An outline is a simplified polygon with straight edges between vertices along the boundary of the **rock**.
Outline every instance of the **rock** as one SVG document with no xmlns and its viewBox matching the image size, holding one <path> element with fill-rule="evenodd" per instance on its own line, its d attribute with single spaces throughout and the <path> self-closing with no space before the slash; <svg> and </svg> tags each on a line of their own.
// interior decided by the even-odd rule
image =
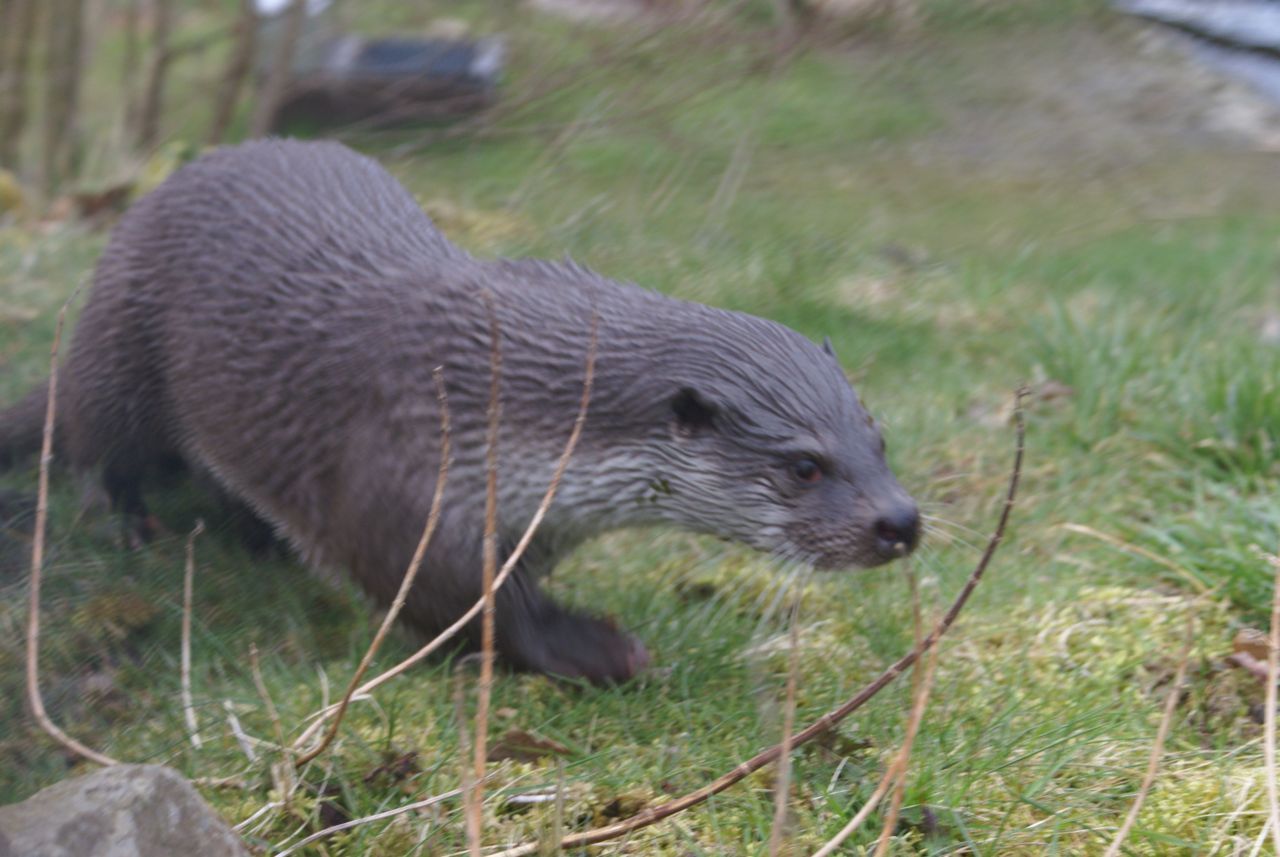
<svg viewBox="0 0 1280 857">
<path fill-rule="evenodd" d="M 0 857 L 169 857 L 196 853 L 204 857 L 247 857 L 248 853 L 236 834 L 204 802 L 193 786 L 173 769 L 156 765 L 118 765 L 56 784 L 41 791 L 24 802 L 0 808 Z"/>
</svg>

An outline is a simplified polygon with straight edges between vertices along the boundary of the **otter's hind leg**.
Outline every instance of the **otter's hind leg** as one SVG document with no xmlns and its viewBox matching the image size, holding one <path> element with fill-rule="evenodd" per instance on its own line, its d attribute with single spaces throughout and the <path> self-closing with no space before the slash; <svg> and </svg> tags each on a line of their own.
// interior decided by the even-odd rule
<svg viewBox="0 0 1280 857">
<path fill-rule="evenodd" d="M 121 516 L 124 539 L 129 546 L 136 549 L 149 542 L 164 531 L 155 517 L 150 514 L 142 495 L 142 484 L 147 465 L 136 458 L 117 454 L 107 460 L 102 472 L 102 483 L 113 509 Z"/>
</svg>

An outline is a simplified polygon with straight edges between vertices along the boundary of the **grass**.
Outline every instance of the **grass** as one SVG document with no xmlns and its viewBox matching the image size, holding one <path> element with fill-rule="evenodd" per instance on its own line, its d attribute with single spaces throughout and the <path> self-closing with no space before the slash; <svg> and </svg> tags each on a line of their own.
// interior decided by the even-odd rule
<svg viewBox="0 0 1280 857">
<path fill-rule="evenodd" d="M 1186 698 L 1177 710 L 1163 770 L 1129 841 L 1130 854 L 1225 853 L 1259 834 L 1263 791 L 1255 681 L 1218 666 L 1238 626 L 1263 623 L 1271 585 L 1263 553 L 1280 542 L 1276 447 L 1280 350 L 1262 335 L 1277 302 L 1278 226 L 1273 157 L 1155 134 L 1140 159 L 1104 149 L 1033 158 L 982 125 L 1035 113 L 1004 66 L 1034 57 L 1052 78 L 1065 34 L 1126 52 L 1133 34 L 1088 4 L 1027 3 L 972 17 L 940 3 L 914 43 L 875 38 L 814 48 L 777 66 L 768 39 L 742 22 L 636 32 L 575 26 L 458 1 L 444 10 L 472 21 L 511 24 L 513 65 L 503 95 L 521 108 L 481 136 L 402 153 L 403 135 L 361 139 L 419 196 L 454 238 L 478 254 L 573 256 L 605 273 L 683 296 L 777 318 L 816 338 L 828 335 L 870 407 L 886 425 L 893 466 L 940 523 L 918 559 L 926 610 L 937 610 L 964 578 L 993 519 L 1013 440 L 1003 412 L 1020 379 L 1061 394 L 1031 400 L 1027 482 L 1009 542 L 943 651 L 930 710 L 917 741 L 895 853 L 1099 854 L 1120 822 L 1141 779 L 1188 609 L 1199 622 Z M 124 760 L 167 762 L 193 777 L 237 776 L 245 787 L 205 791 L 228 820 L 241 821 L 273 797 L 269 748 L 251 765 L 227 727 L 230 710 L 251 736 L 274 734 L 248 669 L 248 645 L 259 647 L 266 686 L 288 727 L 343 685 L 377 627 L 373 614 L 349 584 L 319 585 L 291 560 L 250 558 L 218 527 L 197 543 L 193 683 L 205 747 L 189 746 L 179 700 L 178 652 L 183 536 L 124 552 L 108 517 L 78 512 L 78 485 L 63 473 L 54 482 L 43 680 L 51 713 L 68 731 Z M 493 741 L 518 728 L 564 745 L 564 758 L 495 762 L 495 793 L 565 783 L 565 825 L 576 828 L 703 783 L 780 737 L 788 587 L 769 559 L 678 533 L 616 533 L 584 547 L 548 584 L 565 601 L 612 615 L 647 640 L 656 669 L 627 689 L 586 690 L 505 674 L 495 683 Z M 249 841 L 264 850 L 297 832 L 453 788 L 461 765 L 449 663 L 418 669 L 352 709 L 335 750 L 307 770 L 294 803 L 248 828 Z M 899 568 L 814 578 L 805 584 L 797 723 L 827 709 L 911 645 L 910 605 Z M 78 224 L 16 221 L 0 229 L 0 397 L 7 402 L 42 376 L 56 307 L 91 268 L 105 235 Z M 798 752 L 793 773 L 793 850 L 806 854 L 836 832 L 867 798 L 902 734 L 910 689 L 894 687 L 828 739 Z M 20 563 L 0 556 L 0 802 L 19 799 L 67 775 L 69 762 L 23 718 L 20 663 L 25 584 Z M 604 850 L 605 854 L 765 854 L 772 817 L 771 777 L 761 773 L 710 803 Z M 313 853 L 450 854 L 463 846 L 457 807 L 352 830 Z M 548 835 L 553 808 L 517 809 L 495 796 L 488 809 L 490 844 Z M 157 496 L 159 511 L 176 534 L 218 514 L 196 490 L 177 486 Z M 185 98 L 172 131 L 198 137 L 198 114 Z M 387 666 L 414 646 L 397 633 L 377 661 Z M 0 475 L 0 486 L 31 491 L 30 468 Z M 853 841 L 862 848 L 878 834 L 878 813 Z M 404 4 L 384 4 L 401 24 L 419 24 Z M 985 139 L 979 157 L 956 141 Z"/>
</svg>

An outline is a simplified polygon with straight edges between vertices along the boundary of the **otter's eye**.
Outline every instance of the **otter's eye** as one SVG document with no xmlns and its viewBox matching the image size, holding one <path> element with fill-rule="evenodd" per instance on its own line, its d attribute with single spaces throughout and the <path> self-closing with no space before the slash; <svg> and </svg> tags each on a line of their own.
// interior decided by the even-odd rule
<svg viewBox="0 0 1280 857">
<path fill-rule="evenodd" d="M 823 474 L 822 469 L 818 462 L 811 458 L 802 458 L 795 461 L 791 466 L 792 472 L 797 479 L 804 483 L 813 484 L 821 481 Z"/>
</svg>

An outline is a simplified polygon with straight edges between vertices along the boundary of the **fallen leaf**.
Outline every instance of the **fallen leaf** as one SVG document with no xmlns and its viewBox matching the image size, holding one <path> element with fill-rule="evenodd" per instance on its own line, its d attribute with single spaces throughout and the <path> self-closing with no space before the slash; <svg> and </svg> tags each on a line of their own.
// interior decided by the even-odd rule
<svg viewBox="0 0 1280 857">
<path fill-rule="evenodd" d="M 610 822 L 631 817 L 641 811 L 649 802 L 649 795 L 638 791 L 631 791 L 618 794 L 594 810 L 594 825 L 600 826 Z"/>
<path fill-rule="evenodd" d="M 418 753 L 414 750 L 400 755 L 387 754 L 384 762 L 376 767 L 364 777 L 364 783 L 368 785 L 377 784 L 384 787 L 391 784 L 398 783 L 415 774 L 421 772 L 417 762 Z"/>
<path fill-rule="evenodd" d="M 1256 659 L 1263 661 L 1267 659 L 1269 651 L 1269 635 L 1263 631 L 1251 628 L 1242 628 L 1236 635 L 1233 641 L 1233 652 L 1238 653 L 1244 652 Z"/>
<path fill-rule="evenodd" d="M 517 728 L 512 728 L 488 750 L 487 760 L 491 762 L 500 761 L 509 759 L 522 762 L 530 762 L 551 755 L 567 756 L 571 754 L 570 749 L 559 743 L 533 734 Z"/>
</svg>

